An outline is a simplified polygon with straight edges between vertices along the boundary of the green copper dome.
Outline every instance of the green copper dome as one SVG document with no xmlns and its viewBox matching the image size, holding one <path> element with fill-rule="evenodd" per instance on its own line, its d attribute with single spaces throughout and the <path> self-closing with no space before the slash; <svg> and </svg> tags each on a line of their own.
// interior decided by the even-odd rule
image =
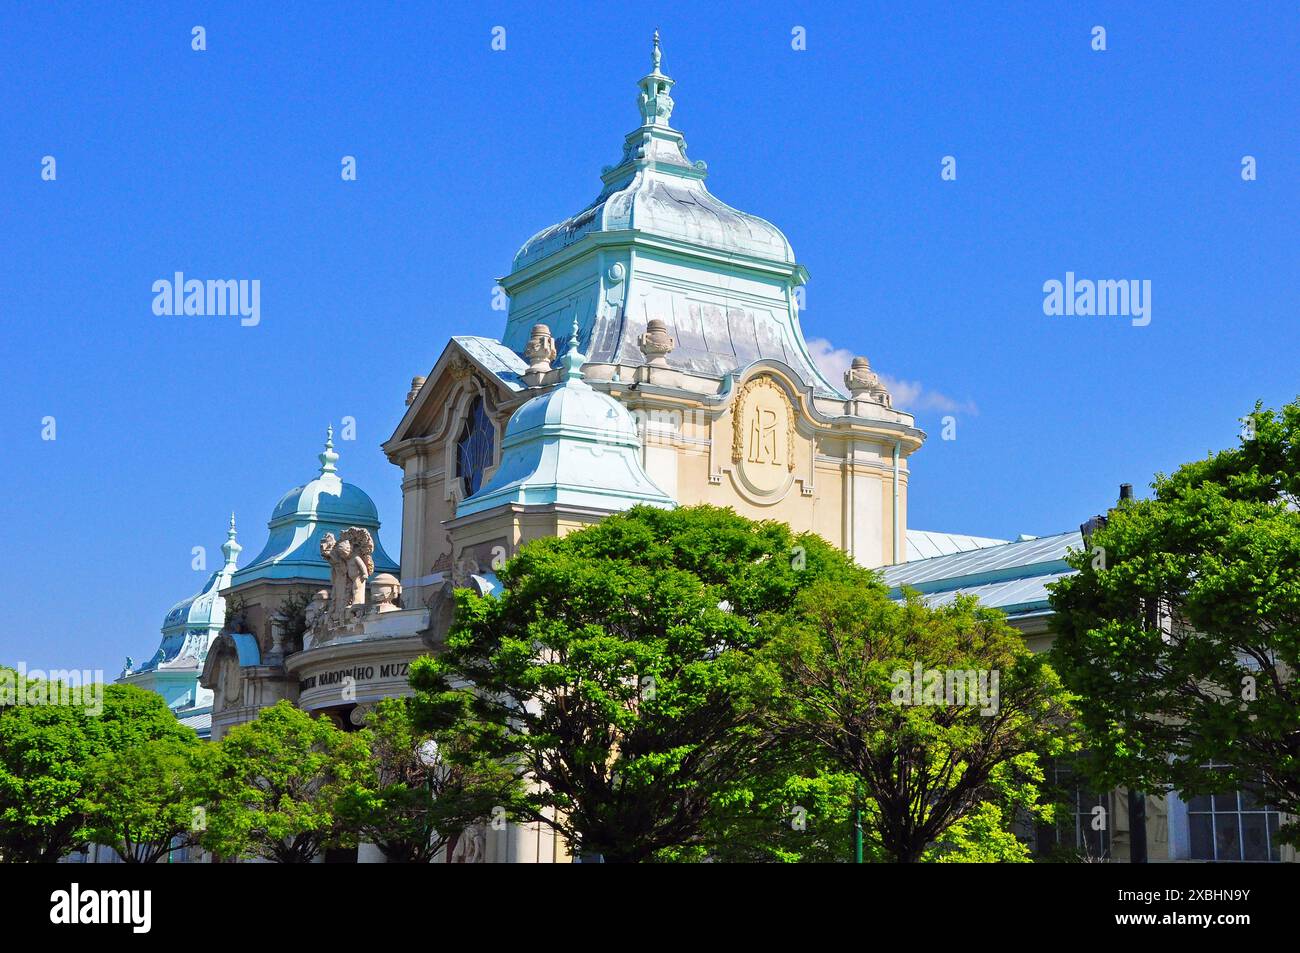
<svg viewBox="0 0 1300 953">
<path fill-rule="evenodd" d="M 634 417 L 620 402 L 585 383 L 581 369 L 585 356 L 578 352 L 576 327 L 566 354 L 561 357 L 562 379 L 558 385 L 524 404 L 510 417 L 503 436 L 500 465 L 487 485 L 457 505 L 457 518 L 507 504 L 530 505 L 555 505 L 618 511 L 640 504 L 671 507 L 677 504 L 648 477 L 640 462 L 641 443 Z"/>
<path fill-rule="evenodd" d="M 233 573 L 232 584 L 237 586 L 256 579 L 308 578 L 329 581 L 329 565 L 319 553 L 320 540 L 327 533 L 338 535 L 352 525 L 370 530 L 375 546 L 373 557 L 377 572 L 398 572 L 397 565 L 384 550 L 378 536 L 380 522 L 375 504 L 363 490 L 340 479 L 336 466 L 339 456 L 333 448 L 332 427 L 328 430 L 326 446 L 319 456 L 321 466 L 318 477 L 287 492 L 277 504 L 268 523 L 270 535 L 261 553 L 248 566 Z"/>
<path fill-rule="evenodd" d="M 522 355 L 534 324 L 562 327 L 577 313 L 593 381 L 600 376 L 591 365 L 638 365 L 645 361 L 638 344 L 650 320 L 662 321 L 676 345 L 665 361 L 672 369 L 719 380 L 759 361 L 779 361 L 821 396 L 844 397 L 819 371 L 806 345 L 799 323 L 801 288 L 809 278 L 782 232 L 771 222 L 729 206 L 708 192 L 705 163 L 688 159 L 683 134 L 671 126 L 674 81 L 662 71 L 657 33 L 650 72 L 638 82 L 641 125 L 626 136 L 620 161 L 602 172 L 603 189 L 582 211 L 533 235 L 516 253 L 511 273 L 500 280 L 511 303 L 502 344 Z"/>
<path fill-rule="evenodd" d="M 659 40 L 656 32 L 652 57 L 652 71 L 640 80 L 638 102 L 643 124 L 626 136 L 621 161 L 602 172 L 603 190 L 591 204 L 577 214 L 532 236 L 514 257 L 513 270 L 518 271 L 591 233 L 634 229 L 733 255 L 790 264 L 796 261 L 791 246 L 779 229 L 768 221 L 735 209 L 710 194 L 703 183 L 708 171 L 705 162 L 688 160 L 684 136 L 668 124 L 675 104 L 669 93 L 676 82 L 661 71 Z"/>
</svg>

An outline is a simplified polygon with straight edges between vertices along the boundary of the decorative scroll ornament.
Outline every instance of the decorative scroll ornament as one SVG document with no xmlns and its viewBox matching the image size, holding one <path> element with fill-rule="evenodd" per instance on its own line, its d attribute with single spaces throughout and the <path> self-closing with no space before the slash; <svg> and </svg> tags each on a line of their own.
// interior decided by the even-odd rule
<svg viewBox="0 0 1300 953">
<path fill-rule="evenodd" d="M 461 356 L 457 355 L 448 363 L 448 369 L 453 378 L 458 381 L 462 381 L 469 377 L 472 373 L 472 367 L 470 363 Z"/>
</svg>

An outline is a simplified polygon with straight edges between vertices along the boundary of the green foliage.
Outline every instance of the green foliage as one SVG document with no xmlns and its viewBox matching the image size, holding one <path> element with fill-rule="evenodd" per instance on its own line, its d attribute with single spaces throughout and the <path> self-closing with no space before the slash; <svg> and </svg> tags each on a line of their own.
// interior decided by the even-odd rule
<svg viewBox="0 0 1300 953">
<path fill-rule="evenodd" d="M 193 842 L 200 803 L 195 787 L 195 763 L 200 742 L 192 736 L 185 740 L 172 737 L 151 740 L 100 756 L 88 763 L 83 780 L 86 821 L 92 841 L 111 846 L 126 863 L 154 863 L 164 858 L 172 847 L 184 847 Z"/>
<path fill-rule="evenodd" d="M 233 727 L 218 744 L 206 747 L 200 764 L 200 788 L 207 806 L 207 828 L 200 836 L 205 847 L 224 857 L 252 856 L 283 863 L 310 862 L 324 847 L 355 843 L 355 831 L 350 829 L 340 811 L 344 797 L 354 797 L 370 778 L 369 749 L 362 734 L 343 732 L 327 718 L 315 718 L 284 701 L 262 711 L 255 721 Z"/>
<path fill-rule="evenodd" d="M 969 859 L 977 842 L 988 840 L 982 850 L 1006 860 L 1022 856 L 1008 830 L 1013 810 L 1036 801 L 1036 751 L 1058 752 L 1068 745 L 1069 700 L 1053 670 L 1025 647 L 1021 635 L 998 613 L 964 597 L 943 608 L 927 608 L 914 593 L 902 604 L 891 601 L 878 585 L 844 578 L 818 581 L 796 596 L 788 612 L 767 622 L 773 637 L 765 652 L 764 679 L 755 683 L 770 706 L 769 718 L 780 736 L 812 749 L 824 769 L 857 778 L 870 851 L 898 862 Z M 917 665 L 927 673 L 984 673 L 985 698 L 913 697 L 910 692 Z M 1003 833 L 989 841 L 994 828 Z"/>
<path fill-rule="evenodd" d="M 458 591 L 456 618 L 442 656 L 420 660 L 411 667 L 419 717 L 426 726 L 471 739 L 474 751 L 515 767 L 541 784 L 510 806 L 512 812 L 554 826 L 576 851 L 601 855 L 609 862 L 644 860 L 700 842 L 711 807 L 743 794 L 769 737 L 748 688 L 755 651 L 766 637 L 762 615 L 783 607 L 814 578 L 850 571 L 846 557 L 812 534 L 795 538 L 782 523 L 754 523 L 717 507 L 692 507 L 669 511 L 639 507 L 562 538 L 539 539 L 527 545 L 500 573 L 506 589 L 499 599 Z"/>
<path fill-rule="evenodd" d="M 355 782 L 347 788 L 340 809 L 347 823 L 383 851 L 390 862 L 427 863 L 468 827 L 491 817 L 494 810 L 516 801 L 521 783 L 513 770 L 474 751 L 465 738 L 449 733 L 436 733 L 418 728 L 412 719 L 409 700 L 396 698 L 381 701 L 368 716 L 363 734 L 369 746 L 371 773 L 364 784 Z"/>
<path fill-rule="evenodd" d="M 1153 499 L 1121 504 L 1091 538 L 1092 549 L 1070 557 L 1078 573 L 1055 584 L 1052 595 L 1058 637 L 1053 650 L 1054 663 L 1079 699 L 1093 776 L 1101 785 L 1127 784 L 1149 792 L 1173 788 L 1190 795 L 1253 786 L 1266 801 L 1291 814 L 1300 813 L 1300 701 L 1295 676 L 1300 664 L 1300 407 L 1300 400 L 1276 412 L 1256 406 L 1239 445 L 1155 478 Z"/>
<path fill-rule="evenodd" d="M 284 645 L 300 651 L 303 645 L 303 639 L 307 628 L 306 617 L 306 610 L 313 597 L 310 593 L 304 591 L 294 593 L 285 598 L 274 614 L 275 621 L 282 626 Z"/>
<path fill-rule="evenodd" d="M 195 739 L 194 732 L 178 723 L 159 695 L 133 686 L 111 685 L 104 687 L 102 713 L 80 704 L 17 704 L 0 707 L 0 856 L 9 861 L 52 862 L 84 844 L 92 833 L 84 805 L 86 769 L 98 759 L 157 740 L 170 739 L 182 744 Z M 57 686 L 42 686 L 48 699 L 58 698 Z"/>
</svg>

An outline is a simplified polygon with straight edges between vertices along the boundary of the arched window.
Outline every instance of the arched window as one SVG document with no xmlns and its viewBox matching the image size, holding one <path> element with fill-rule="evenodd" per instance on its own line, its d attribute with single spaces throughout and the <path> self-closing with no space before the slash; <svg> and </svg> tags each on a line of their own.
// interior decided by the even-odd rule
<svg viewBox="0 0 1300 953">
<path fill-rule="evenodd" d="M 457 472 L 462 482 L 462 488 L 466 497 L 471 496 L 480 489 L 486 469 L 492 465 L 495 436 L 494 427 L 487 413 L 482 396 L 475 398 L 469 410 L 462 433 L 457 443 Z"/>
</svg>

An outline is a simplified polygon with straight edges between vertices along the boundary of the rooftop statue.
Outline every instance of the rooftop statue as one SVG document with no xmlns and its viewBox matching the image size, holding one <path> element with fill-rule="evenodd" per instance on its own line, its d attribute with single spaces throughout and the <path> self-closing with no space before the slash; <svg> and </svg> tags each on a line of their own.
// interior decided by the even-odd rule
<svg viewBox="0 0 1300 953">
<path fill-rule="evenodd" d="M 343 532 L 337 541 L 332 533 L 326 533 L 320 543 L 320 553 L 330 564 L 334 615 L 342 616 L 349 607 L 365 605 L 365 584 L 375 567 L 372 557 L 374 542 L 368 530 L 353 526 Z"/>
</svg>

